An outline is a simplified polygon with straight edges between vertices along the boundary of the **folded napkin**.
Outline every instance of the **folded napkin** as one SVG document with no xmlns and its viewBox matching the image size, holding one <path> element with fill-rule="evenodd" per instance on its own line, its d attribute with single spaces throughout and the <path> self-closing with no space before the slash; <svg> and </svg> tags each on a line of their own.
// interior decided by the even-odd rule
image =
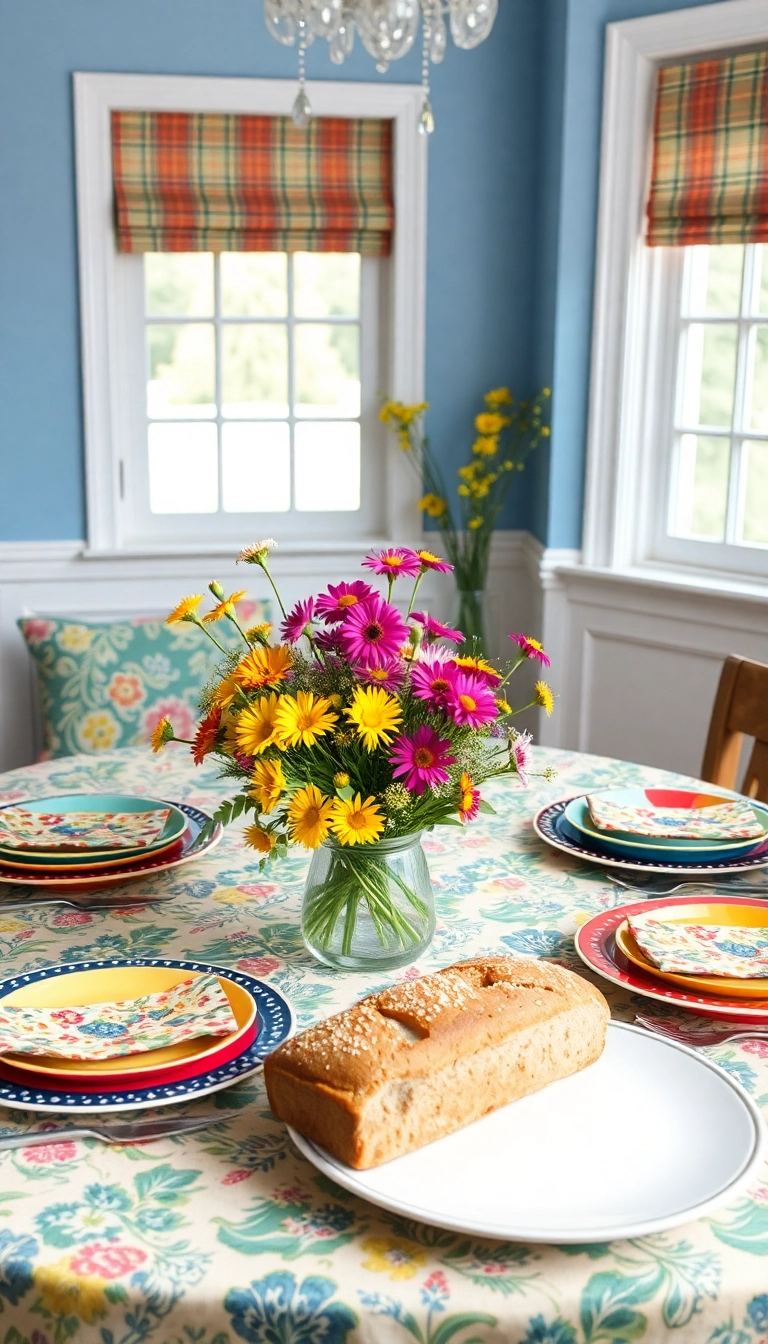
<svg viewBox="0 0 768 1344">
<path fill-rule="evenodd" d="M 757 839 L 764 835 L 764 828 L 749 805 L 736 800 L 701 808 L 669 808 L 639 807 L 616 803 L 596 795 L 589 795 L 587 801 L 592 819 L 598 829 L 609 832 L 619 831 L 652 838 L 669 838 L 734 841 L 741 839 Z"/>
<path fill-rule="evenodd" d="M 682 974 L 751 979 L 768 977 L 768 929 L 694 924 L 678 924 L 640 915 L 628 917 L 627 923 L 638 945 L 650 960 L 662 971 Z"/>
<path fill-rule="evenodd" d="M 0 845 L 15 849 L 53 850 L 61 852 L 102 849 L 141 848 L 153 845 L 161 836 L 170 812 L 168 808 L 141 812 L 107 813 L 102 811 L 49 813 L 34 812 L 20 807 L 7 807 L 0 810 Z"/>
<path fill-rule="evenodd" d="M 183 982 L 166 991 L 120 1002 L 51 1009 L 7 1006 L 0 999 L 0 1054 L 44 1055 L 76 1060 L 101 1060 L 139 1054 L 202 1036 L 225 1036 L 237 1030 L 237 1023 L 224 990 L 215 974 L 206 974 Z"/>
</svg>

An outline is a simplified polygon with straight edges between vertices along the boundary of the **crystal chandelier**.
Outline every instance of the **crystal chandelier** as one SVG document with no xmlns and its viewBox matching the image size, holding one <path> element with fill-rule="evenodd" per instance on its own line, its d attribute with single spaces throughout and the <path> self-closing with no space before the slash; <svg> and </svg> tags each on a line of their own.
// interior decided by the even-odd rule
<svg viewBox="0 0 768 1344">
<path fill-rule="evenodd" d="M 265 23 L 271 35 L 284 45 L 292 46 L 298 43 L 299 71 L 299 91 L 292 110 L 292 119 L 297 126 L 305 126 L 313 115 L 305 87 L 305 51 L 317 37 L 328 41 L 331 61 L 339 66 L 351 54 L 356 30 L 363 45 L 374 59 L 378 72 L 385 73 L 391 62 L 407 55 L 416 40 L 420 14 L 422 22 L 422 85 L 424 94 L 419 129 L 424 135 L 432 133 L 434 123 L 429 94 L 429 64 L 442 62 L 447 46 L 447 17 L 454 44 L 467 51 L 480 44 L 490 33 L 498 8 L 498 0 L 264 0 Z"/>
</svg>

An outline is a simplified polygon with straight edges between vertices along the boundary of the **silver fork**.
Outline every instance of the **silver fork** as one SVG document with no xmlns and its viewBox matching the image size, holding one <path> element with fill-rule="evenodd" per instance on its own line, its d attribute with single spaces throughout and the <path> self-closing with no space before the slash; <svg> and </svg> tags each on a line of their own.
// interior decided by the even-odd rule
<svg viewBox="0 0 768 1344">
<path fill-rule="evenodd" d="M 0 1149 L 14 1149 L 69 1140 L 95 1138 L 107 1143 L 130 1144 L 163 1137 L 194 1132 L 230 1118 L 221 1114 L 207 1113 L 200 1116 L 174 1117 L 128 1121 L 105 1122 L 81 1127 L 61 1126 L 45 1130 L 9 1135 L 0 1135 Z"/>
<path fill-rule="evenodd" d="M 768 884 L 760 884 L 726 880 L 720 883 L 698 880 L 685 880 L 672 885 L 654 885 L 642 882 L 628 882 L 612 873 L 605 874 L 612 884 L 624 890 L 642 895 L 663 897 L 687 889 L 695 889 L 709 891 L 719 895 L 735 894 L 760 896 L 768 896 Z"/>
<path fill-rule="evenodd" d="M 0 898 L 0 916 L 7 911 L 29 911 L 37 907 L 56 905 L 71 909 L 83 911 L 96 911 L 135 905 L 161 904 L 170 900 L 170 896 L 131 899 L 130 896 L 110 897 L 103 899 L 86 899 L 79 900 L 73 897 L 66 897 L 53 895 L 40 897 L 32 895 L 33 887 L 27 900 L 5 901 Z"/>
<path fill-rule="evenodd" d="M 635 1023 L 652 1033 L 661 1037 L 692 1047 L 710 1047 L 745 1039 L 753 1039 L 768 1040 L 768 1029 L 750 1028 L 741 1024 L 724 1024 L 723 1027 L 700 1030 L 687 1029 L 676 1025 L 670 1025 L 636 1014 Z"/>
</svg>

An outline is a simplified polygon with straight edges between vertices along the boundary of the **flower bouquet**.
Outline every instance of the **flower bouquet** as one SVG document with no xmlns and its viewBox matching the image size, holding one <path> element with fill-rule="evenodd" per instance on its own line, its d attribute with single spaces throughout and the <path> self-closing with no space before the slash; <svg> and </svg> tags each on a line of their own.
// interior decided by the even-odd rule
<svg viewBox="0 0 768 1344">
<path fill-rule="evenodd" d="M 426 492 L 419 502 L 421 510 L 436 521 L 454 571 L 459 597 L 457 623 L 481 650 L 484 644 L 483 605 L 492 535 L 515 474 L 524 468 L 526 458 L 551 431 L 543 419 L 551 390 L 545 387 L 533 401 L 516 401 L 507 387 L 501 387 L 485 393 L 483 410 L 474 418 L 475 435 L 469 461 L 458 469 L 458 507 L 450 504 L 441 469 L 420 426 L 428 403 L 408 405 L 394 401 L 384 402 L 379 418 L 394 430 L 400 447 L 406 452 Z"/>
<path fill-rule="evenodd" d="M 504 671 L 477 655 L 456 655 L 464 636 L 414 606 L 421 579 L 429 571 L 450 572 L 451 566 L 429 551 L 394 548 L 366 558 L 362 565 L 387 584 L 386 596 L 364 579 L 339 583 L 285 611 L 269 567 L 271 539 L 246 548 L 237 559 L 260 567 L 272 586 L 283 615 L 279 642 L 272 642 L 269 624 L 242 630 L 236 613 L 244 591 L 226 596 L 219 583 L 209 585 L 217 605 L 201 616 L 202 594 L 184 598 L 167 620 L 195 622 L 217 642 L 211 626 L 226 619 L 240 631 L 244 646 L 241 653 L 223 652 L 218 672 L 201 696 L 203 718 L 190 745 L 196 764 L 212 753 L 237 786 L 236 796 L 220 805 L 215 820 L 226 823 L 242 815 L 251 820 L 244 833 L 246 842 L 261 855 L 261 868 L 297 844 L 315 852 L 306 887 L 302 921 L 305 944 L 325 964 L 347 967 L 391 967 L 415 960 L 434 932 L 434 905 L 420 835 L 435 825 L 463 825 L 491 806 L 480 798 L 479 785 L 492 777 L 514 774 L 525 784 L 531 761 L 531 736 L 511 728 L 507 685 L 514 670 L 528 658 L 549 664 L 537 640 L 513 634 L 514 654 Z M 156 729 L 152 745 L 157 752 L 176 734 L 167 718 Z M 392 602 L 393 586 L 413 581 L 405 613 Z M 552 710 L 551 690 L 540 681 L 533 700 Z"/>
</svg>

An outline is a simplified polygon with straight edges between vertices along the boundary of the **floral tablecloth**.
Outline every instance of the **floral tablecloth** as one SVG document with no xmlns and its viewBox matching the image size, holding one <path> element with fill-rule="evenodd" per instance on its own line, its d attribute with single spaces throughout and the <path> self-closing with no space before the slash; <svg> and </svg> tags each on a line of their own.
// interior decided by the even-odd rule
<svg viewBox="0 0 768 1344">
<path fill-rule="evenodd" d="M 616 1344 L 673 1339 L 683 1344 L 757 1344 L 768 1339 L 768 1178 L 715 1217 L 670 1232 L 608 1245 L 545 1247 L 484 1241 L 424 1226 L 375 1209 L 332 1185 L 295 1152 L 283 1126 L 271 1118 L 261 1080 L 244 1083 L 196 1105 L 221 1111 L 221 1124 L 200 1134 L 123 1149 L 65 1141 L 0 1154 L 0 1344 L 237 1344 L 408 1344 Z M 378 985 L 360 975 L 341 976 L 314 963 L 303 949 L 299 931 L 300 894 L 308 860 L 299 854 L 263 877 L 234 829 L 217 849 L 194 865 L 126 888 L 126 907 L 96 914 L 49 907 L 2 913 L 12 889 L 0 889 L 0 965 L 5 976 L 55 963 L 117 955 L 202 958 L 262 976 L 292 1000 L 301 1025 L 345 1006 Z M 585 786 L 669 781 L 658 771 L 584 755 L 540 751 L 537 758 L 560 772 L 554 784 L 535 779 L 527 792 L 504 780 L 486 790 L 498 813 L 458 832 L 448 828 L 425 838 L 437 898 L 438 928 L 433 946 L 418 966 L 395 974 L 408 977 L 472 955 L 513 951 L 553 957 L 576 966 L 572 935 L 579 920 L 622 899 L 601 872 L 544 849 L 531 831 L 531 817 L 540 803 Z M 211 769 L 194 770 L 182 749 L 169 748 L 159 759 L 139 750 L 57 761 L 0 776 L 0 801 L 56 791 L 134 791 L 208 807 L 224 792 Z M 768 1045 L 749 1042 L 719 1049 L 717 1059 L 768 1107 Z M 161 889 L 174 897 L 168 904 L 132 909 L 131 896 Z M 628 994 L 609 993 L 614 1015 L 631 1019 L 635 1008 Z M 0 1109 L 0 1132 L 41 1120 Z"/>
</svg>

